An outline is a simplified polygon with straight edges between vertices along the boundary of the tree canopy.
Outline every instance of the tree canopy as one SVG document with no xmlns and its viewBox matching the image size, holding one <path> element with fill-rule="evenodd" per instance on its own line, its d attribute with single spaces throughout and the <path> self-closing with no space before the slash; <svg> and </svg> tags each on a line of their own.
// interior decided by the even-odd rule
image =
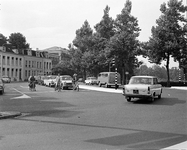
<svg viewBox="0 0 187 150">
<path fill-rule="evenodd" d="M 166 61 L 166 65 L 168 80 L 168 87 L 170 82 L 169 70 L 170 58 L 172 57 L 176 59 L 174 60 L 179 60 L 181 53 L 180 54 L 181 49 L 186 51 L 186 35 L 187 31 L 185 27 L 187 22 L 183 14 L 187 9 L 182 3 L 182 1 L 174 0 L 169 0 L 169 1 L 166 6 L 166 3 L 164 3 L 160 6 L 161 16 L 156 21 L 157 26 L 153 26 L 151 31 L 152 35 L 149 40 L 147 44 L 149 58 L 151 62 L 159 64 L 164 60 Z"/>
</svg>

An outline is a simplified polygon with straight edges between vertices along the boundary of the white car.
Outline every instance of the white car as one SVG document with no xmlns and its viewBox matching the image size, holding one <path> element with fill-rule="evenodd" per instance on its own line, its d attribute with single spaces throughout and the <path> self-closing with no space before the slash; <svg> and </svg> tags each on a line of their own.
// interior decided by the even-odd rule
<svg viewBox="0 0 187 150">
<path fill-rule="evenodd" d="M 97 84 L 98 82 L 96 77 L 87 77 L 86 81 L 85 79 L 85 84 L 94 85 L 92 84 Z"/>
<path fill-rule="evenodd" d="M 73 89 L 73 78 L 69 75 L 62 75 L 61 77 L 60 75 L 61 81 L 61 83 L 62 89 L 71 89 L 69 88 Z M 56 83 L 55 82 L 55 84 L 56 84 Z"/>
<path fill-rule="evenodd" d="M 130 78 L 129 84 L 125 85 L 124 84 L 123 90 L 123 94 L 126 98 L 129 103 L 131 100 L 131 98 L 149 98 L 152 102 L 154 101 L 156 96 L 157 96 L 160 100 L 162 92 L 162 88 L 161 84 L 158 84 L 158 79 L 156 77 L 152 76 L 134 76 Z"/>
<path fill-rule="evenodd" d="M 56 76 L 52 75 L 48 76 L 44 79 L 44 85 L 51 87 L 54 87 L 55 86 Z"/>
</svg>

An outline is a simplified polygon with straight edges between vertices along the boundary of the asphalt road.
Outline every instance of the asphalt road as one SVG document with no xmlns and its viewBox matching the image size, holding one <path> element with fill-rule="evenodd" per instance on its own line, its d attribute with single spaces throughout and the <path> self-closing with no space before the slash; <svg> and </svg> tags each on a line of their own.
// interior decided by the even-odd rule
<svg viewBox="0 0 187 150">
<path fill-rule="evenodd" d="M 0 96 L 0 111 L 18 111 L 22 113 L 22 116 L 10 119 L 0 120 L 0 149 L 5 150 L 105 150 L 144 149 L 160 149 L 183 142 L 187 140 L 187 128 L 186 124 L 187 120 L 187 106 L 186 102 L 187 92 L 184 90 L 170 89 L 164 88 L 162 98 L 163 99 L 157 100 L 153 103 L 146 102 L 142 100 L 137 100 L 130 103 L 126 101 L 123 95 L 119 93 L 101 92 L 86 89 L 82 89 L 78 92 L 70 90 L 65 90 L 58 92 L 52 88 L 41 86 L 37 86 L 37 92 L 30 92 L 27 87 L 28 83 L 12 83 L 10 84 L 6 84 L 5 94 Z"/>
</svg>

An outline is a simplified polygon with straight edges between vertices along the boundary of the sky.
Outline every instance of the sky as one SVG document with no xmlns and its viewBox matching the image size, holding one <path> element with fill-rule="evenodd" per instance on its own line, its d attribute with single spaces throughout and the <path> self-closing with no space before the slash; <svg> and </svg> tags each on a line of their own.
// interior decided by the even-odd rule
<svg viewBox="0 0 187 150">
<path fill-rule="evenodd" d="M 0 33 L 1 33 L 8 38 L 11 33 L 20 33 L 25 36 L 27 42 L 33 50 L 37 48 L 41 50 L 55 46 L 67 48 L 70 42 L 71 44 L 76 35 L 76 30 L 80 29 L 84 23 L 85 20 L 87 20 L 94 32 L 94 26 L 101 21 L 104 13 L 103 11 L 107 5 L 110 7 L 109 16 L 116 20 L 116 16 L 121 13 L 121 11 L 124 7 L 126 0 L 0 0 Z M 141 41 L 148 41 L 151 34 L 151 28 L 156 25 L 156 19 L 158 19 L 161 14 L 160 9 L 160 5 L 166 2 L 166 3 L 170 0 L 130 0 L 132 3 L 132 8 L 131 15 L 137 18 L 140 29 L 141 29 L 139 39 Z M 178 63 L 172 61 L 169 67 L 178 67 Z M 146 59 L 140 57 L 138 58 L 144 61 L 146 65 L 150 65 Z"/>
</svg>

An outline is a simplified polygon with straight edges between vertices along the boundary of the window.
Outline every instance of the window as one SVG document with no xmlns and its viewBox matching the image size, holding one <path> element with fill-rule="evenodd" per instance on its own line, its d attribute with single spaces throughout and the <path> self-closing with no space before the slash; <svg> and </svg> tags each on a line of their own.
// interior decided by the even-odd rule
<svg viewBox="0 0 187 150">
<path fill-rule="evenodd" d="M 10 65 L 10 57 L 8 55 L 7 60 L 7 65 Z"/>
<path fill-rule="evenodd" d="M 14 57 L 12 57 L 12 66 L 14 66 Z"/>
<path fill-rule="evenodd" d="M 20 58 L 19 62 L 19 66 L 22 66 L 22 58 Z"/>
<path fill-rule="evenodd" d="M 18 58 L 16 58 L 16 66 L 18 66 Z"/>
</svg>

